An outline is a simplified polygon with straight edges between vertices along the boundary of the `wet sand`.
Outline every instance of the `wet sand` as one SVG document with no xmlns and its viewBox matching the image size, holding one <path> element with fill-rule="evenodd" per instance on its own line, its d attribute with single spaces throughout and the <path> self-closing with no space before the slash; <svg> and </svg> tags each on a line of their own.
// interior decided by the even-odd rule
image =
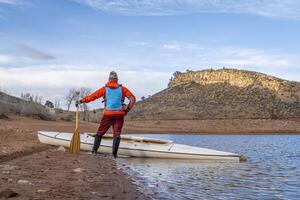
<svg viewBox="0 0 300 200">
<path fill-rule="evenodd" d="M 117 168 L 115 161 L 110 158 L 102 156 L 94 156 L 83 153 L 79 155 L 72 155 L 67 152 L 63 152 L 55 150 L 47 150 L 41 152 L 17 158 L 5 163 L 1 163 L 0 168 L 1 173 L 0 178 L 1 191 L 8 188 L 18 194 L 18 199 L 121 199 L 125 200 L 138 199 L 149 199 L 142 194 L 132 182 L 129 177 Z"/>
</svg>

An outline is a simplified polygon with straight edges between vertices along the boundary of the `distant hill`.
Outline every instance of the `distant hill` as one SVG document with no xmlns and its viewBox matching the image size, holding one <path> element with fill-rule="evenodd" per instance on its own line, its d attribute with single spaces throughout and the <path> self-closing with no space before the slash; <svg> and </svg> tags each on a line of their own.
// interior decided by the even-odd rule
<svg viewBox="0 0 300 200">
<path fill-rule="evenodd" d="M 1 92 L 0 93 L 0 118 L 4 118 L 12 114 L 26 116 L 33 116 L 46 120 L 51 120 L 54 118 L 49 114 L 49 110 L 44 106 L 34 102 L 26 101 L 17 97 L 11 96 L 5 93 Z"/>
<path fill-rule="evenodd" d="M 243 70 L 231 69 L 220 69 L 216 70 L 210 69 L 199 71 L 175 72 L 166 89 L 138 103 L 129 115 L 130 119 L 229 119 L 234 119 L 238 118 L 245 119 L 257 118 L 266 119 L 289 118 L 300 118 L 300 83 L 284 80 L 261 73 Z"/>
</svg>

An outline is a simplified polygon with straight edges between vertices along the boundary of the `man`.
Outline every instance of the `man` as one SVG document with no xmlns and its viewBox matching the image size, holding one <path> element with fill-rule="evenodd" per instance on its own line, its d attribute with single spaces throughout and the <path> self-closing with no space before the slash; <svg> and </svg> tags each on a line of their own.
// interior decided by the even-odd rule
<svg viewBox="0 0 300 200">
<path fill-rule="evenodd" d="M 94 143 L 92 151 L 92 154 L 97 154 L 98 149 L 100 145 L 102 137 L 112 125 L 113 129 L 113 139 L 112 154 L 116 159 L 120 141 L 120 137 L 124 121 L 124 117 L 132 108 L 136 100 L 135 96 L 125 87 L 118 83 L 118 76 L 116 72 L 112 71 L 109 75 L 109 80 L 104 87 L 101 88 L 90 95 L 85 97 L 79 101 L 76 102 L 76 107 L 78 104 L 91 102 L 99 98 L 103 97 L 105 104 L 104 112 L 97 133 L 95 137 Z M 126 107 L 124 103 L 125 97 L 129 99 L 129 103 Z"/>
</svg>

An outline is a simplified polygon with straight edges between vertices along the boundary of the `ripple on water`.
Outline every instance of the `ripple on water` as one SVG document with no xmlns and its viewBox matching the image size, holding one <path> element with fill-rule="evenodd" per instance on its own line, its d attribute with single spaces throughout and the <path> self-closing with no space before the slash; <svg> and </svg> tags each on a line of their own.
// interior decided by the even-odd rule
<svg viewBox="0 0 300 200">
<path fill-rule="evenodd" d="M 133 176 L 140 180 L 142 184 L 151 189 L 156 197 L 163 199 L 268 199 L 300 199 L 300 136 L 294 135 L 262 135 L 258 136 L 252 135 L 232 135 L 228 136 L 216 135 L 143 135 L 163 139 L 169 139 L 179 143 L 233 152 L 247 155 L 248 161 L 244 163 L 204 161 L 169 160 L 128 158 L 119 160 L 124 163 L 129 167 Z"/>
</svg>

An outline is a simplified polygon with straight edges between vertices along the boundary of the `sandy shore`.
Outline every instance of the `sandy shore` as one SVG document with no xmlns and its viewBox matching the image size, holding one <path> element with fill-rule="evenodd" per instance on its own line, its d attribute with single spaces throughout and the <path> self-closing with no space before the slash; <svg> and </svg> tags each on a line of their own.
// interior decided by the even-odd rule
<svg viewBox="0 0 300 200">
<path fill-rule="evenodd" d="M 101 156 L 93 156 L 83 152 L 79 155 L 72 155 L 64 151 L 58 151 L 56 147 L 52 147 L 39 143 L 36 136 L 36 130 L 58 130 L 72 132 L 73 128 L 73 123 L 56 122 L 48 122 L 26 118 L 21 118 L 17 117 L 10 120 L 0 120 L 0 198 L 17 195 L 17 199 L 100 199 L 120 199 L 124 200 L 141 199 L 150 199 L 150 197 L 145 196 L 129 177 L 118 168 L 115 161 L 109 157 Z M 84 127 L 90 127 L 89 131 L 94 131 L 89 124 L 86 125 L 80 124 Z"/>
<path fill-rule="evenodd" d="M 125 127 L 124 131 L 128 133 L 178 133 L 201 134 L 300 134 L 300 119 L 278 119 L 274 120 L 268 119 L 223 119 L 219 120 L 166 120 L 144 121 L 127 121 Z"/>
<path fill-rule="evenodd" d="M 132 183 L 129 177 L 117 168 L 116 164 L 112 159 L 101 156 L 94 156 L 83 153 L 79 155 L 72 155 L 67 152 L 63 152 L 55 150 L 49 150 L 17 158 L 5 163 L 1 163 L 0 168 L 1 173 L 0 178 L 1 191 L 9 189 L 17 193 L 19 199 L 106 199 L 126 199 L 130 200 L 135 199 L 149 199 L 138 191 L 136 186 Z"/>
<path fill-rule="evenodd" d="M 218 134 L 300 134 L 300 119 L 279 119 L 275 120 L 267 119 L 225 119 L 220 120 L 171 120 L 137 121 L 126 121 L 123 130 L 123 134 L 130 133 L 173 133 Z M 72 132 L 74 129 L 74 122 L 58 121 L 46 121 L 29 118 L 12 116 L 9 120 L 0 119 L 0 128 L 6 125 L 6 129 L 13 128 L 17 128 L 31 132 L 40 130 L 55 131 Z M 80 122 L 80 130 L 86 132 L 96 132 L 99 124 L 90 122 Z"/>
</svg>

